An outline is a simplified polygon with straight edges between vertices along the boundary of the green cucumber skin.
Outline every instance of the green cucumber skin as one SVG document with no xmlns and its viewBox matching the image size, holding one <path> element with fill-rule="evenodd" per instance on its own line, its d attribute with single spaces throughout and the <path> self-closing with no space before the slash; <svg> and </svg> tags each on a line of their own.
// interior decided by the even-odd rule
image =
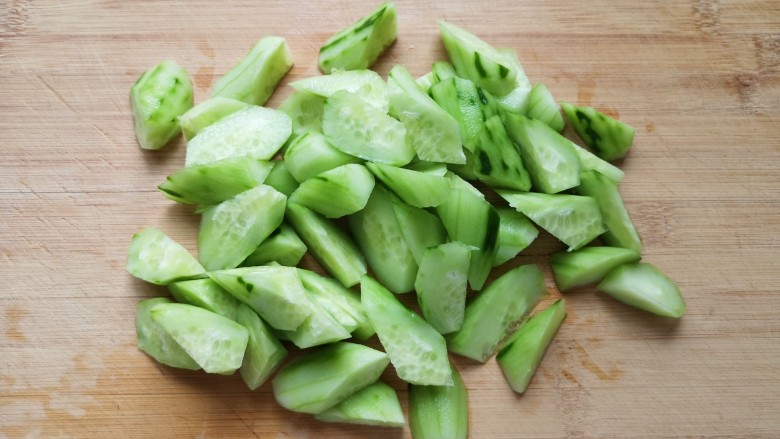
<svg viewBox="0 0 780 439">
<path fill-rule="evenodd" d="M 344 165 L 362 163 L 359 158 L 344 153 L 330 145 L 323 134 L 315 132 L 309 132 L 295 139 L 289 146 L 285 154 L 284 159 L 290 172 L 297 181 L 301 183 L 317 175 Z"/>
<path fill-rule="evenodd" d="M 498 249 L 494 263 L 494 267 L 507 262 L 516 256 L 533 242 L 539 234 L 538 230 L 526 216 L 512 208 L 498 208 L 497 211 L 500 218 L 500 223 L 498 239 Z"/>
<path fill-rule="evenodd" d="M 210 163 L 182 168 L 173 174 L 169 175 L 166 180 L 157 187 L 166 197 L 174 201 L 185 204 L 214 205 L 219 203 L 263 183 L 273 167 L 271 162 L 243 157 L 226 159 Z"/>
<path fill-rule="evenodd" d="M 467 439 L 469 430 L 468 393 L 466 386 L 456 368 L 451 365 L 451 371 L 453 379 L 453 386 L 427 386 L 409 385 L 409 426 L 414 439 Z"/>
<path fill-rule="evenodd" d="M 318 65 L 324 73 L 331 73 L 333 69 L 348 70 L 367 69 L 395 42 L 397 35 L 397 28 L 396 7 L 391 1 L 382 5 L 366 17 L 362 18 L 349 27 L 340 31 L 327 40 L 320 49 Z"/>
<path fill-rule="evenodd" d="M 226 117 L 249 106 L 250 104 L 230 98 L 217 97 L 208 99 L 196 105 L 179 117 L 179 122 L 184 136 L 188 141 L 195 137 L 200 131 Z"/>
<path fill-rule="evenodd" d="M 312 271 L 302 269 L 298 269 L 299 276 L 305 288 L 313 295 L 327 299 L 337 306 L 340 310 L 340 312 L 346 314 L 356 322 L 356 326 L 352 333 L 355 338 L 359 340 L 366 340 L 373 336 L 375 332 L 366 313 L 359 296 L 356 292 L 351 289 L 345 287 L 335 279 L 322 276 Z"/>
<path fill-rule="evenodd" d="M 573 252 L 559 252 L 551 255 L 551 265 L 557 285 L 560 291 L 564 291 L 599 282 L 611 271 L 621 265 L 640 261 L 640 253 L 634 250 L 616 247 L 586 247 Z"/>
<path fill-rule="evenodd" d="M 531 188 L 531 181 L 530 176 L 523 163 L 520 149 L 509 137 L 499 116 L 491 116 L 485 123 L 474 151 L 474 161 L 473 166 L 474 172 L 478 179 L 492 187 L 498 187 L 528 192 Z"/>
<path fill-rule="evenodd" d="M 271 262 L 276 262 L 284 266 L 288 266 L 293 267 L 298 265 L 304 256 L 307 250 L 305 243 L 301 240 L 292 228 L 286 224 L 282 224 L 274 234 L 260 244 L 255 251 L 248 256 L 241 266 L 257 266 L 264 265 Z"/>
<path fill-rule="evenodd" d="M 251 391 L 260 387 L 281 364 L 288 354 L 286 349 L 282 345 L 273 335 L 268 327 L 252 309 L 242 304 L 238 309 L 236 316 L 237 322 L 247 328 L 249 337 L 247 347 L 240 370 L 240 375 Z"/>
<path fill-rule="evenodd" d="M 444 202 L 449 195 L 450 183 L 445 177 L 416 171 L 409 169 L 395 167 L 378 163 L 365 163 L 369 170 L 392 191 L 400 199 L 411 206 L 421 208 L 434 207 Z"/>
<path fill-rule="evenodd" d="M 374 175 L 364 166 L 360 164 L 346 164 L 319 174 L 301 183 L 300 185 L 290 197 L 290 202 L 304 206 L 328 218 L 338 218 L 355 213 L 363 209 L 368 201 L 375 184 Z"/>
<path fill-rule="evenodd" d="M 624 158 L 632 144 L 635 133 L 635 129 L 631 126 L 605 115 L 592 107 L 580 107 L 561 101 L 562 106 L 567 118 L 577 134 L 596 155 L 605 160 L 610 161 Z"/>
<path fill-rule="evenodd" d="M 623 203 L 617 184 L 606 177 L 594 171 L 582 172 L 580 179 L 580 184 L 576 191 L 580 194 L 594 198 L 598 205 L 607 230 L 602 236 L 603 241 L 610 246 L 628 248 L 639 253 L 643 251 L 642 241 Z"/>
<path fill-rule="evenodd" d="M 433 63 L 431 72 L 434 76 L 434 83 L 438 83 L 447 80 L 451 78 L 456 77 L 456 73 L 452 64 L 446 61 L 438 61 Z"/>
<path fill-rule="evenodd" d="M 548 88 L 543 84 L 537 84 L 531 90 L 528 100 L 528 107 L 525 113 L 527 117 L 541 121 L 557 132 L 561 132 L 566 125 L 556 102 Z"/>
<path fill-rule="evenodd" d="M 430 88 L 429 93 L 436 103 L 440 106 L 458 121 L 460 130 L 461 139 L 465 148 L 473 152 L 479 139 L 485 119 L 480 98 L 485 96 L 479 93 L 477 86 L 471 80 L 455 77 L 450 77 L 434 84 Z"/>
<path fill-rule="evenodd" d="M 178 302 L 200 307 L 224 316 L 232 320 L 236 320 L 236 316 L 241 303 L 227 291 L 225 290 L 210 278 L 199 279 L 175 282 L 168 285 L 168 289 L 171 294 Z"/>
<path fill-rule="evenodd" d="M 347 399 L 325 411 L 315 415 L 315 419 L 326 422 L 335 422 L 351 424 L 387 427 L 403 427 L 406 423 L 397 394 L 393 388 L 381 381 L 377 381 L 352 395 Z"/>
<path fill-rule="evenodd" d="M 292 122 L 292 132 L 295 137 L 300 136 L 308 132 L 322 132 L 322 121 L 324 110 L 325 98 L 308 92 L 295 91 L 279 105 L 279 110 L 288 115 Z"/>
<path fill-rule="evenodd" d="M 656 268 L 650 264 L 640 262 L 622 265 L 610 272 L 598 286 L 599 290 L 628 305 L 665 317 L 679 318 L 684 314 L 687 308 L 680 291 L 673 281 Z"/>
<path fill-rule="evenodd" d="M 172 303 L 169 299 L 162 297 L 142 300 L 137 304 L 135 322 L 138 349 L 150 356 L 157 361 L 171 367 L 193 370 L 199 370 L 200 366 L 186 352 L 151 316 L 151 309 L 162 303 Z"/>
<path fill-rule="evenodd" d="M 447 233 L 438 217 L 424 209 L 411 206 L 403 202 L 397 198 L 391 197 L 396 217 L 399 225 L 415 260 L 419 264 L 426 249 L 432 247 L 442 244 L 446 241 Z"/>
<path fill-rule="evenodd" d="M 424 317 L 439 333 L 445 334 L 457 331 L 462 326 L 466 301 L 468 272 L 471 252 L 471 247 L 459 242 L 450 242 L 426 250 L 420 264 L 414 286 L 417 293 L 418 301 Z"/>
<path fill-rule="evenodd" d="M 131 88 L 130 96 L 135 132 L 139 144 L 143 149 L 158 150 L 164 147 L 180 133 L 181 127 L 177 118 L 193 107 L 193 97 L 192 84 L 187 71 L 172 61 L 165 61 L 143 73 Z"/>
<path fill-rule="evenodd" d="M 126 268 L 129 273 L 138 278 L 157 285 L 164 285 L 181 280 L 205 277 L 206 272 L 203 266 L 182 246 L 159 230 L 153 227 L 148 227 L 133 235 L 128 251 L 128 256 Z"/>
<path fill-rule="evenodd" d="M 287 163 L 282 160 L 273 162 L 275 165 L 263 183 L 269 186 L 288 197 L 298 188 L 299 183 L 290 172 Z"/>
</svg>

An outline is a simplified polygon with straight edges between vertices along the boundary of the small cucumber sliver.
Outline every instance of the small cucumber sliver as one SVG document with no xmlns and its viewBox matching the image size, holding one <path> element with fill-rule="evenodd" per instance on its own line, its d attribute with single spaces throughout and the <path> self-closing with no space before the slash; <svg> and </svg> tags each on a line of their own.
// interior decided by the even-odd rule
<svg viewBox="0 0 780 439">
<path fill-rule="evenodd" d="M 394 211 L 399 225 L 413 256 L 419 265 L 426 250 L 430 247 L 434 247 L 444 243 L 447 238 L 447 233 L 438 217 L 424 209 L 411 206 L 397 198 L 391 197 Z"/>
<path fill-rule="evenodd" d="M 541 121 L 557 132 L 561 132 L 565 125 L 565 123 L 555 100 L 548 88 L 543 84 L 536 84 L 531 91 L 528 100 L 528 106 L 525 113 L 527 117 Z"/>
<path fill-rule="evenodd" d="M 258 266 L 267 264 L 271 262 L 276 262 L 285 266 L 295 266 L 301 261 L 307 250 L 305 243 L 301 240 L 292 228 L 286 224 L 282 224 L 270 237 L 262 242 L 247 258 L 242 264 L 242 266 Z"/>
<path fill-rule="evenodd" d="M 593 197 L 599 206 L 600 211 L 607 230 L 602 237 L 603 241 L 608 245 L 615 247 L 621 247 L 631 249 L 641 254 L 643 248 L 642 241 L 625 207 L 620 193 L 617 184 L 605 176 L 595 171 L 589 171 L 581 173 L 581 182 L 576 191 L 582 195 Z"/>
<path fill-rule="evenodd" d="M 655 267 L 646 263 L 635 263 L 620 266 L 608 274 L 598 286 L 599 290 L 604 292 L 616 299 L 627 304 L 661 316 L 679 318 L 686 310 L 686 305 L 678 288 L 673 281 L 663 274 Z"/>
<path fill-rule="evenodd" d="M 570 252 L 561 252 L 551 255 L 551 265 L 558 288 L 563 291 L 601 281 L 609 272 L 621 265 L 639 261 L 640 253 L 634 250 L 616 247 L 599 247 L 593 246 Z"/>
<path fill-rule="evenodd" d="M 494 262 L 494 266 L 500 265 L 508 261 L 516 256 L 533 242 L 538 235 L 538 230 L 526 216 L 514 209 L 508 208 L 497 208 L 500 219 L 500 225 L 498 239 L 498 249 Z"/>
<path fill-rule="evenodd" d="M 298 273 L 305 288 L 313 295 L 327 299 L 340 308 L 342 314 L 350 316 L 357 324 L 353 334 L 358 340 L 366 340 L 375 334 L 358 294 L 351 289 L 345 287 L 340 283 L 334 279 L 322 276 L 312 271 L 302 269 L 298 269 Z"/>
<path fill-rule="evenodd" d="M 389 427 L 401 427 L 405 426 L 405 420 L 398 397 L 394 389 L 381 381 L 377 382 L 355 393 L 345 400 L 333 407 L 315 416 L 318 421 L 331 422 Z"/>
<path fill-rule="evenodd" d="M 143 300 L 137 304 L 135 322 L 137 338 L 137 347 L 160 363 L 173 367 L 194 370 L 201 368 L 174 339 L 152 318 L 151 309 L 160 303 L 173 303 L 168 299 L 163 297 Z"/>
<path fill-rule="evenodd" d="M 261 386 L 280 365 L 287 355 L 287 351 L 273 335 L 265 324 L 252 309 L 242 304 L 238 309 L 236 321 L 248 329 L 249 337 L 247 347 L 240 370 L 241 377 L 250 389 L 254 390 Z"/>
<path fill-rule="evenodd" d="M 203 266 L 182 246 L 159 230 L 153 227 L 147 227 L 134 235 L 128 250 L 127 271 L 134 276 L 151 283 L 165 285 L 175 281 L 202 277 L 206 274 Z"/>
<path fill-rule="evenodd" d="M 453 386 L 429 386 L 409 385 L 409 424 L 412 435 L 415 439 L 467 439 L 469 430 L 468 395 L 466 386 L 456 368 L 451 365 L 451 372 L 453 379 Z"/>
</svg>

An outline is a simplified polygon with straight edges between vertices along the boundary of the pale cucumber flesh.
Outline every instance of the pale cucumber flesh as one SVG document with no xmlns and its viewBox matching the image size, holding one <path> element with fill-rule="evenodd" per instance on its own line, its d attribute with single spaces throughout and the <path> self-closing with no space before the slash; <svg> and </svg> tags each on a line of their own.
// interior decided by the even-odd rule
<svg viewBox="0 0 780 439">
<path fill-rule="evenodd" d="M 398 397 L 394 389 L 381 381 L 378 381 L 355 393 L 345 400 L 333 407 L 316 415 L 315 418 L 319 421 L 388 427 L 401 427 L 405 426 L 405 420 Z"/>
<path fill-rule="evenodd" d="M 147 227 L 134 235 L 129 248 L 126 269 L 132 275 L 148 282 L 160 285 L 165 285 L 176 281 L 202 277 L 206 274 L 203 266 L 182 246 L 159 230 L 153 227 Z"/>
<path fill-rule="evenodd" d="M 454 385 L 448 386 L 429 386 L 409 385 L 409 426 L 414 439 L 467 439 L 469 430 L 468 395 L 467 389 L 459 373 L 454 366 L 450 365 Z"/>
<path fill-rule="evenodd" d="M 151 309 L 155 306 L 162 303 L 172 303 L 168 298 L 159 297 L 140 301 L 137 305 L 135 321 L 137 340 L 137 347 L 160 363 L 173 367 L 194 370 L 201 368 L 174 339 L 152 318 Z"/>
<path fill-rule="evenodd" d="M 236 321 L 247 328 L 249 339 L 240 370 L 240 375 L 251 391 L 261 386 L 280 365 L 287 355 L 287 351 L 273 335 L 265 324 L 252 309 L 242 304 L 238 309 Z"/>
<path fill-rule="evenodd" d="M 595 247 L 587 247 L 571 252 L 561 252 L 551 255 L 551 265 L 558 288 L 563 291 L 601 281 L 610 271 L 624 264 L 636 262 L 640 259 L 640 253 L 634 250 L 616 247 Z"/>
</svg>

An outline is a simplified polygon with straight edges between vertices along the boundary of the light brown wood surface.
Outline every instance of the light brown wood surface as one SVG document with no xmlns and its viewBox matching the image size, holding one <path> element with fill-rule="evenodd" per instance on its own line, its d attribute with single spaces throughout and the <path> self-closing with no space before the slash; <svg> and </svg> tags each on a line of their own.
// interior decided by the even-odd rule
<svg viewBox="0 0 780 439">
<path fill-rule="evenodd" d="M 483 366 L 454 357 L 469 388 L 471 438 L 572 437 L 780 437 L 780 3 L 773 1 L 565 1 L 415 2 L 398 0 L 399 40 L 375 67 L 382 75 L 399 62 L 419 76 L 444 55 L 435 24 L 440 17 L 465 26 L 497 46 L 516 48 L 532 82 L 545 82 L 556 98 L 598 107 L 638 128 L 633 150 L 621 166 L 627 173 L 620 190 L 645 244 L 644 257 L 679 283 L 689 310 L 679 321 L 658 318 L 620 304 L 589 289 L 567 295 L 570 313 L 525 396 L 511 393 L 493 359 Z M 135 142 L 128 99 L 129 87 L 144 70 L 164 59 L 175 59 L 193 75 L 197 102 L 207 98 L 213 80 L 226 72 L 262 35 L 285 36 L 297 63 L 284 82 L 317 74 L 316 52 L 325 39 L 374 7 L 363 2 L 237 1 L 164 2 L 0 0 L 0 437 L 128 437 L 407 438 L 409 431 L 320 424 L 303 415 L 286 412 L 275 404 L 268 384 L 250 393 L 238 377 L 209 376 L 162 367 L 135 348 L 134 306 L 141 299 L 167 293 L 133 278 L 123 270 L 130 236 L 145 225 L 156 225 L 194 252 L 198 219 L 190 209 L 164 199 L 154 187 L 183 164 L 185 145 L 181 140 L 158 152 L 142 151 Z M 547 264 L 546 254 L 562 247 L 545 235 L 519 261 Z M 389 370 L 385 375 L 407 406 L 405 385 Z M 275 107 L 291 90 L 283 84 L 268 104 Z M 559 295 L 545 267 L 551 294 L 547 302 Z"/>
</svg>

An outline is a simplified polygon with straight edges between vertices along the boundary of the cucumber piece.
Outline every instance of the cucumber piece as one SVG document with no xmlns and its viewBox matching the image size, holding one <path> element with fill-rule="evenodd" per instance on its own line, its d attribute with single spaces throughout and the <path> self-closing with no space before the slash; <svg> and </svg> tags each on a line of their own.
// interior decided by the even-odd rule
<svg viewBox="0 0 780 439">
<path fill-rule="evenodd" d="M 391 197 L 391 200 L 398 223 L 416 262 L 420 263 L 426 249 L 442 244 L 446 241 L 447 235 L 446 231 L 439 218 L 435 215 L 421 208 L 413 207 L 403 202 L 399 198 Z"/>
<path fill-rule="evenodd" d="M 392 195 L 379 185 L 376 185 L 364 209 L 350 216 L 349 221 L 350 230 L 375 275 L 392 291 L 399 294 L 411 291 L 413 288 L 418 266 L 396 217 L 391 199 Z"/>
<path fill-rule="evenodd" d="M 340 31 L 327 40 L 319 51 L 319 68 L 326 73 L 330 73 L 333 69 L 352 70 L 369 68 L 396 39 L 397 33 L 396 9 L 393 3 L 389 2 L 382 5 L 366 17 L 362 18 L 349 27 Z"/>
<path fill-rule="evenodd" d="M 306 246 L 291 227 L 283 223 L 270 237 L 262 242 L 247 258 L 242 264 L 242 266 L 260 266 L 274 261 L 284 266 L 294 267 L 301 261 L 307 250 Z"/>
<path fill-rule="evenodd" d="M 510 57 L 504 53 L 494 48 L 473 34 L 453 24 L 440 20 L 438 23 L 443 43 L 458 76 L 469 79 L 482 88 L 497 96 L 503 96 L 509 93 L 516 85 L 517 72 Z"/>
<path fill-rule="evenodd" d="M 369 320 L 358 294 L 352 290 L 345 287 L 340 283 L 334 279 L 325 277 L 311 271 L 303 269 L 298 269 L 299 276 L 306 290 L 319 300 L 321 298 L 326 300 L 337 306 L 340 310 L 339 315 L 347 315 L 356 323 L 356 327 L 352 331 L 353 336 L 360 340 L 366 340 L 375 334 L 375 332 Z"/>
<path fill-rule="evenodd" d="M 331 422 L 388 427 L 401 427 L 405 426 L 405 420 L 398 397 L 394 389 L 380 380 L 351 395 L 345 400 L 333 407 L 315 415 L 315 419 L 326 422 Z"/>
<path fill-rule="evenodd" d="M 445 176 L 447 172 L 447 165 L 442 163 L 417 160 L 404 167 L 408 169 L 427 174 L 437 176 Z"/>
<path fill-rule="evenodd" d="M 508 340 L 496 356 L 496 360 L 511 388 L 516 392 L 521 394 L 525 392 L 530 381 L 534 375 L 546 351 L 566 316 L 565 299 L 559 299 L 555 303 L 526 321 Z"/>
<path fill-rule="evenodd" d="M 274 397 L 281 406 L 292 411 L 315 414 L 320 413 L 336 405 L 358 391 L 377 381 L 389 363 L 388 355 L 366 346 L 344 342 L 339 342 L 312 352 L 307 353 L 284 366 L 272 381 Z"/>
<path fill-rule="evenodd" d="M 540 191 L 549 194 L 557 193 L 579 185 L 580 164 L 578 155 L 572 146 L 572 142 L 567 139 L 541 121 L 510 113 L 504 113 L 504 122 L 508 133 L 511 139 L 520 146 L 523 161 L 530 173 L 531 179 L 535 188 Z"/>
<path fill-rule="evenodd" d="M 601 215 L 596 201 L 591 197 L 571 195 L 553 195 L 533 193 L 517 193 L 498 189 L 497 193 L 502 197 L 514 208 L 529 218 L 542 228 L 569 246 L 568 251 L 577 250 L 594 239 L 605 231 Z"/>
<path fill-rule="evenodd" d="M 469 427 L 468 400 L 467 388 L 456 368 L 450 364 L 454 385 L 450 386 L 427 386 L 409 385 L 409 426 L 414 439 L 467 439 Z"/>
<path fill-rule="evenodd" d="M 345 71 L 335 70 L 333 74 L 307 78 L 293 82 L 290 85 L 297 90 L 309 92 L 326 98 L 338 91 L 345 90 L 357 95 L 367 103 L 386 113 L 389 109 L 389 102 L 386 83 L 376 72 L 369 70 L 357 70 Z"/>
<path fill-rule="evenodd" d="M 297 181 L 303 182 L 314 176 L 346 164 L 357 163 L 363 163 L 359 158 L 344 153 L 329 144 L 324 135 L 314 132 L 304 134 L 293 141 L 285 153 L 284 159 L 290 172 Z"/>
<path fill-rule="evenodd" d="M 451 242 L 427 249 L 421 261 L 414 285 L 422 313 L 425 318 L 439 333 L 444 334 L 456 331 L 461 328 L 463 321 L 467 290 L 467 280 L 471 251 L 471 247 L 459 242 Z"/>
<path fill-rule="evenodd" d="M 467 149 L 464 149 L 464 154 L 466 157 L 466 163 L 459 165 L 454 165 L 452 164 L 448 165 L 448 169 L 452 172 L 457 175 L 464 180 L 475 181 L 478 179 L 474 171 L 474 157 L 472 152 Z"/>
<path fill-rule="evenodd" d="M 350 334 L 357 329 L 358 323 L 352 316 L 351 314 L 345 311 L 328 295 L 313 292 L 307 289 L 307 291 L 316 304 L 330 315 L 336 323 Z"/>
<path fill-rule="evenodd" d="M 245 157 L 263 160 L 271 159 L 275 155 L 290 136 L 292 129 L 292 122 L 287 115 L 279 111 L 262 107 L 251 106 L 234 113 L 205 128 L 187 144 L 185 166 L 191 166 L 210 163 L 228 158 Z"/>
<path fill-rule="evenodd" d="M 472 81 L 453 76 L 436 83 L 430 87 L 429 93 L 436 103 L 456 119 L 459 125 L 461 141 L 464 147 L 473 152 L 479 140 L 479 136 L 484 122 L 480 95 L 476 86 Z"/>
<path fill-rule="evenodd" d="M 273 93 L 277 85 L 293 65 L 292 55 L 286 42 L 282 37 L 266 36 L 259 41 L 243 59 L 226 74 L 215 83 L 212 93 L 212 97 L 224 97 L 234 99 L 255 105 L 263 105 Z"/>
<path fill-rule="evenodd" d="M 446 61 L 435 61 L 432 66 L 432 73 L 434 76 L 434 82 L 441 82 L 447 80 L 451 78 L 456 77 L 456 73 L 452 64 Z"/>
<path fill-rule="evenodd" d="M 263 183 L 273 167 L 272 162 L 243 157 L 225 159 L 210 163 L 183 168 L 168 176 L 165 181 L 157 188 L 168 198 L 179 203 L 188 204 L 213 205 L 221 202 Z"/>
<path fill-rule="evenodd" d="M 415 152 L 411 145 L 405 143 L 406 130 L 400 122 L 390 117 L 384 112 L 366 104 L 358 95 L 345 91 L 339 91 L 330 96 L 326 101 L 323 118 L 323 131 L 330 144 L 343 152 L 366 160 L 400 166 L 404 165 L 410 162 L 414 156 Z"/>
<path fill-rule="evenodd" d="M 267 185 L 288 197 L 296 190 L 299 185 L 298 181 L 293 176 L 290 172 L 287 163 L 282 160 L 273 162 L 274 166 L 264 182 Z"/>
<path fill-rule="evenodd" d="M 445 177 L 377 163 L 367 163 L 366 165 L 370 171 L 402 200 L 409 205 L 420 208 L 437 206 L 443 202 L 449 195 L 450 183 Z"/>
<path fill-rule="evenodd" d="M 541 272 L 536 265 L 522 265 L 514 268 L 499 277 L 467 305 L 462 328 L 446 336 L 448 349 L 452 352 L 484 363 L 493 355 L 502 339 L 506 336 L 509 329 L 532 309 L 545 291 L 544 280 Z"/>
<path fill-rule="evenodd" d="M 178 118 L 184 136 L 188 141 L 195 137 L 203 129 L 236 112 L 247 108 L 250 104 L 234 99 L 222 97 L 214 97 L 206 100 L 191 108 Z"/>
<path fill-rule="evenodd" d="M 365 260 L 352 240 L 344 231 L 329 220 L 302 206 L 292 203 L 287 204 L 286 219 L 290 223 L 307 246 L 316 260 L 321 264 L 323 268 L 345 286 L 350 287 L 358 283 L 360 279 L 367 271 Z"/>
<path fill-rule="evenodd" d="M 294 136 L 300 136 L 308 132 L 322 132 L 322 121 L 324 110 L 325 98 L 308 92 L 295 91 L 279 105 L 279 110 L 288 115 L 292 122 L 292 131 Z"/>
<path fill-rule="evenodd" d="M 619 266 L 640 261 L 640 252 L 630 249 L 615 247 L 586 247 L 573 252 L 559 252 L 551 255 L 551 265 L 559 291 L 563 291 L 601 281 L 608 273 Z"/>
<path fill-rule="evenodd" d="M 248 267 L 210 272 L 209 276 L 223 288 L 236 298 L 250 307 L 270 325 L 275 328 L 282 330 L 296 330 L 312 312 L 311 302 L 303 286 L 295 268 L 278 266 L 263 266 L 261 267 Z"/>
<path fill-rule="evenodd" d="M 448 174 L 451 184 L 451 193 L 449 199 L 440 205 L 436 209 L 449 236 L 453 240 L 475 247 L 472 251 L 469 273 L 469 284 L 473 290 L 480 290 L 489 276 L 498 248 L 497 241 L 500 222 L 497 212 L 485 199 L 481 192 L 465 181 L 453 174 Z"/>
<path fill-rule="evenodd" d="M 265 324 L 252 309 L 243 304 L 239 307 L 236 321 L 248 329 L 248 343 L 240 370 L 240 375 L 251 391 L 260 387 L 281 364 L 287 355 L 287 351 L 271 332 Z"/>
<path fill-rule="evenodd" d="M 361 298 L 368 316 L 399 377 L 412 384 L 427 385 L 453 385 L 450 371 L 445 340 L 439 333 L 424 320 L 406 307 L 388 290 L 371 277 L 365 275 L 361 281 Z"/>
<path fill-rule="evenodd" d="M 282 223 L 287 198 L 281 193 L 266 185 L 260 185 L 203 211 L 198 238 L 198 245 L 200 261 L 207 270 L 217 270 L 237 267 L 243 261 Z"/>
<path fill-rule="evenodd" d="M 598 286 L 599 290 L 624 303 L 660 316 L 679 318 L 686 310 L 686 305 L 678 288 L 673 281 L 663 274 L 655 267 L 647 263 L 635 263 L 622 265 L 610 272 Z"/>
<path fill-rule="evenodd" d="M 400 120 L 406 130 L 406 143 L 412 147 L 420 159 L 424 160 L 458 164 L 465 162 L 458 123 L 452 116 L 436 104 L 417 84 L 406 68 L 397 64 L 388 74 L 388 93 L 390 101 L 390 114 Z"/>
<path fill-rule="evenodd" d="M 635 133 L 635 129 L 631 126 L 605 115 L 592 107 L 583 107 L 575 106 L 566 102 L 561 103 L 567 118 L 577 134 L 596 155 L 605 160 L 610 161 L 622 158 L 626 155 L 632 144 Z"/>
<path fill-rule="evenodd" d="M 587 150 L 572 142 L 571 144 L 574 148 L 579 156 L 581 171 L 595 171 L 605 176 L 617 184 L 624 178 L 624 172 L 610 163 L 599 158 Z"/>
<path fill-rule="evenodd" d="M 130 100 L 133 116 L 135 133 L 140 146 L 145 149 L 156 150 L 160 149 L 166 145 L 182 131 L 177 118 L 188 111 L 193 105 L 193 96 L 192 85 L 187 71 L 172 61 L 164 61 L 142 74 L 130 90 Z"/>
<path fill-rule="evenodd" d="M 423 89 L 426 94 L 428 93 L 432 85 L 436 83 L 436 80 L 432 72 L 428 72 L 428 73 L 416 79 L 416 83 Z"/>
<path fill-rule="evenodd" d="M 606 177 L 594 171 L 582 172 L 580 186 L 576 189 L 579 194 L 593 197 L 598 205 L 607 230 L 602 236 L 603 241 L 609 246 L 626 248 L 634 250 L 639 253 L 644 249 L 639 235 L 623 203 L 617 184 Z"/>
<path fill-rule="evenodd" d="M 319 305 L 318 300 L 307 291 L 306 292 L 310 302 L 309 305 L 312 311 L 309 317 L 294 331 L 283 331 L 286 337 L 295 344 L 298 348 L 302 349 L 331 343 L 346 339 L 350 337 L 349 331 L 340 324 L 338 320 L 325 309 Z"/>
<path fill-rule="evenodd" d="M 161 303 L 172 303 L 168 298 L 162 298 L 144 299 L 137 304 L 135 322 L 137 338 L 137 348 L 161 363 L 173 367 L 194 370 L 201 368 L 186 352 L 158 323 L 153 320 L 150 312 L 152 308 Z"/>
<path fill-rule="evenodd" d="M 157 323 L 170 335 L 205 372 L 230 375 L 241 366 L 248 341 L 248 330 L 243 326 L 225 317 L 207 310 L 187 304 L 169 303 L 160 303 L 151 308 L 150 312 L 153 320 Z"/>
<path fill-rule="evenodd" d="M 485 122 L 474 151 L 474 161 L 473 165 L 474 173 L 479 180 L 492 187 L 498 187 L 528 192 L 531 188 L 531 179 L 523 164 L 520 149 L 509 137 L 499 115 L 494 115 Z"/>
<path fill-rule="evenodd" d="M 495 99 L 498 107 L 505 111 L 520 114 L 525 114 L 528 108 L 529 95 L 532 89 L 531 83 L 527 77 L 515 51 L 510 49 L 498 49 L 506 55 L 507 62 L 514 68 L 517 73 L 513 89 L 509 93 L 504 96 L 499 97 Z"/>
<path fill-rule="evenodd" d="M 543 84 L 536 84 L 531 91 L 528 100 L 528 107 L 525 114 L 527 117 L 539 120 L 558 132 L 563 130 L 565 123 L 555 100 L 547 87 Z"/>
<path fill-rule="evenodd" d="M 129 273 L 138 278 L 157 285 L 165 285 L 175 281 L 203 277 L 206 273 L 204 268 L 185 248 L 159 230 L 153 227 L 148 227 L 133 235 L 128 251 L 128 258 L 126 268 Z"/>
<path fill-rule="evenodd" d="M 346 164 L 322 173 L 302 182 L 290 197 L 290 202 L 304 206 L 329 218 L 337 218 L 352 214 L 364 208 L 374 187 L 375 181 L 373 174 L 364 166 L 359 164 Z"/>
<path fill-rule="evenodd" d="M 210 278 L 199 279 L 176 282 L 168 285 L 168 289 L 171 294 L 178 302 L 200 307 L 224 316 L 232 320 L 236 320 L 238 309 L 241 303 L 239 301 Z"/>
<path fill-rule="evenodd" d="M 514 209 L 508 208 L 499 208 L 497 211 L 500 218 L 500 224 L 498 238 L 498 250 L 493 265 L 497 266 L 509 261 L 530 245 L 535 240 L 538 235 L 538 230 L 528 218 Z"/>
</svg>

